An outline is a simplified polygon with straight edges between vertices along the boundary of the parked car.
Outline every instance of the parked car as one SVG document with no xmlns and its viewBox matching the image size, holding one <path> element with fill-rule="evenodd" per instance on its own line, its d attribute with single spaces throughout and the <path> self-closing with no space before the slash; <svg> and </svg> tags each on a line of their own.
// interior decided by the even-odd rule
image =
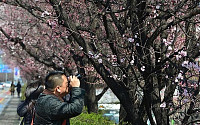
<svg viewBox="0 0 200 125">
<path fill-rule="evenodd" d="M 11 85 L 11 83 L 5 82 L 3 83 L 4 87 L 5 87 L 9 88 Z"/>
<path fill-rule="evenodd" d="M 2 89 L 3 91 L 4 87 L 3 83 L 0 83 L 0 89 Z"/>
</svg>

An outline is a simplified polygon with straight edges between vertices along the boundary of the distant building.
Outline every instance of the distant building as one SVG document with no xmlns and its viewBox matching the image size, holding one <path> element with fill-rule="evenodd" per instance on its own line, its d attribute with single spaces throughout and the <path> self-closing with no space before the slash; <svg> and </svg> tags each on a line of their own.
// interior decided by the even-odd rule
<svg viewBox="0 0 200 125">
<path fill-rule="evenodd" d="M 3 53 L 0 53 L 0 82 L 3 82 L 10 81 L 14 80 L 14 73 L 12 69 L 10 68 L 9 67 L 9 66 L 4 64 L 1 58 L 1 54 Z"/>
<path fill-rule="evenodd" d="M 2 64 L 4 63 L 0 63 L 0 82 L 3 82 L 10 81 L 14 80 L 14 74 L 13 70 L 8 67 L 9 66 Z"/>
</svg>

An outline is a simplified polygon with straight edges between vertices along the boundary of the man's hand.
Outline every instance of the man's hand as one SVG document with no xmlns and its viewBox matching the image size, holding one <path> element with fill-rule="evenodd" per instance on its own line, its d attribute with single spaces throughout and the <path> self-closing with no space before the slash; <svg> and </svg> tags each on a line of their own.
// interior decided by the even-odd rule
<svg viewBox="0 0 200 125">
<path fill-rule="evenodd" d="M 73 87 L 80 87 L 80 80 L 75 76 L 70 76 L 69 78 L 70 82 L 70 86 Z"/>
</svg>

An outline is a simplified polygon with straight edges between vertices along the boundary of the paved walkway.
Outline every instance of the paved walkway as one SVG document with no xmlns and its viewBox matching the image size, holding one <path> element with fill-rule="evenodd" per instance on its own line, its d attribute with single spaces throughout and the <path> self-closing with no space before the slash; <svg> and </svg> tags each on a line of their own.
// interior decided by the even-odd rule
<svg viewBox="0 0 200 125">
<path fill-rule="evenodd" d="M 19 125 L 20 121 L 20 117 L 18 116 L 16 111 L 17 109 L 17 107 L 20 102 L 20 98 L 17 97 L 17 95 L 13 97 L 10 97 L 10 99 L 7 104 L 7 105 L 4 109 L 0 115 L 0 125 Z"/>
</svg>

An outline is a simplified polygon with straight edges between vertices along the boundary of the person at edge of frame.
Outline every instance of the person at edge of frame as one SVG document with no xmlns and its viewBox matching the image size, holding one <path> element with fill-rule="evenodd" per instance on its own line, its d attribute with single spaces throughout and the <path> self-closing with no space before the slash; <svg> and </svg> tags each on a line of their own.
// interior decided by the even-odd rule
<svg viewBox="0 0 200 125">
<path fill-rule="evenodd" d="M 24 117 L 23 118 L 21 121 L 20 125 L 31 125 L 32 119 L 34 112 L 35 102 L 36 104 L 37 99 L 41 92 L 43 92 L 44 88 L 44 84 L 41 83 L 43 83 L 42 80 L 38 79 L 40 80 L 33 81 L 28 84 L 26 88 L 25 95 L 26 98 L 18 105 L 17 109 L 17 113 L 20 117 Z"/>
<path fill-rule="evenodd" d="M 80 80 L 75 76 L 71 76 L 67 77 L 64 72 L 58 71 L 53 71 L 48 74 L 45 79 L 45 90 L 40 95 L 36 103 L 35 110 L 34 125 L 70 125 L 69 119 L 73 117 L 78 116 L 82 112 L 84 105 L 84 100 L 85 90 L 83 90 L 80 86 Z M 70 93 L 70 97 L 69 101 L 65 102 L 64 103 L 63 97 L 67 95 L 69 93 Z"/>
</svg>

